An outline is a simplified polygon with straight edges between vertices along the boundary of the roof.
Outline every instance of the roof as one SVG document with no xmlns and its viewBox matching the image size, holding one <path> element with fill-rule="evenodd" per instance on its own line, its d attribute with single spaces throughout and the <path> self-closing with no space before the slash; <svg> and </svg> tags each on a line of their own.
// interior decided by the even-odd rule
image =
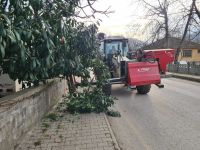
<svg viewBox="0 0 200 150">
<path fill-rule="evenodd" d="M 167 47 L 167 42 L 165 38 L 158 40 L 155 42 L 149 45 L 144 46 L 142 49 L 163 49 L 167 48 L 176 49 L 178 48 L 181 41 L 181 39 L 173 37 L 170 37 L 168 41 L 168 45 Z M 188 41 L 183 41 L 183 42 L 180 48 L 185 49 L 200 49 L 200 44 L 194 42 Z"/>
<path fill-rule="evenodd" d="M 103 40 L 128 40 L 128 39 L 122 36 L 110 36 L 108 37 L 107 37 Z"/>
</svg>

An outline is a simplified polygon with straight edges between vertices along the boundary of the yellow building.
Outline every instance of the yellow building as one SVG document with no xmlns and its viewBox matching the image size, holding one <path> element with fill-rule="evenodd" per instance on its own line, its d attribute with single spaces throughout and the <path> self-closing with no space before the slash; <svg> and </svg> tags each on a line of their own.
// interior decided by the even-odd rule
<svg viewBox="0 0 200 150">
<path fill-rule="evenodd" d="M 194 42 L 188 41 L 184 41 L 181 46 L 180 48 L 181 50 L 179 54 L 178 61 L 185 61 L 187 64 L 188 62 L 192 64 L 200 65 L 200 44 Z M 166 39 L 162 39 L 158 40 L 155 42 L 149 45 L 143 47 L 143 49 L 162 49 L 171 48 L 176 50 L 174 51 L 176 51 L 180 44 L 181 40 L 182 39 L 171 37 L 168 39 L 168 43 L 167 44 Z"/>
<path fill-rule="evenodd" d="M 180 52 L 178 60 L 180 61 L 184 61 L 189 62 L 199 65 L 200 65 L 200 49 L 196 48 L 191 48 L 193 49 L 181 49 L 181 52 Z"/>
</svg>

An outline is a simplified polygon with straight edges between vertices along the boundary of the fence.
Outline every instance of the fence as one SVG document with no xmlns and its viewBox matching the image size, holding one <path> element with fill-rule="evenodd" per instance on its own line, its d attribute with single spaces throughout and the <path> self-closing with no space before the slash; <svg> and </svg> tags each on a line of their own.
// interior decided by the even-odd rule
<svg viewBox="0 0 200 150">
<path fill-rule="evenodd" d="M 185 65 L 181 64 L 169 64 L 167 68 L 168 72 L 172 72 L 184 74 L 196 75 L 200 75 L 200 65 L 191 65 L 183 64 Z"/>
</svg>

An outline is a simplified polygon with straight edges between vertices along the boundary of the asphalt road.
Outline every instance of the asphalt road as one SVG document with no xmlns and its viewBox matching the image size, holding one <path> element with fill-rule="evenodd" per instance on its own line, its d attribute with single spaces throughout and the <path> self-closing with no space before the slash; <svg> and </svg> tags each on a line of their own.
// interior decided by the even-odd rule
<svg viewBox="0 0 200 150">
<path fill-rule="evenodd" d="M 160 89 L 153 85 L 150 92 L 148 95 L 138 95 L 136 91 L 129 92 L 125 87 L 119 85 L 115 85 L 114 84 L 112 94 L 118 98 L 114 107 L 114 109 L 119 110 L 122 116 L 121 118 L 115 118 L 109 117 L 109 121 L 119 144 L 122 150 L 200 150 L 200 83 L 192 82 L 184 80 L 172 78 L 162 79 L 162 81 L 166 87 L 164 89 Z"/>
</svg>

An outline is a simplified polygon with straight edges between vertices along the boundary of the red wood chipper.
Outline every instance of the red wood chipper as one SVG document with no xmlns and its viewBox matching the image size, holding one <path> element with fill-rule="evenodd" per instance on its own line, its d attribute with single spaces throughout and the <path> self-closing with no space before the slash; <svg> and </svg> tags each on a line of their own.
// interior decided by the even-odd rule
<svg viewBox="0 0 200 150">
<path fill-rule="evenodd" d="M 101 41 L 100 52 L 105 62 L 108 66 L 110 71 L 111 77 L 109 80 L 109 84 L 106 85 L 104 91 L 107 95 L 111 94 L 111 84 L 124 84 L 132 89 L 137 89 L 139 94 L 147 94 L 150 90 L 152 84 L 156 84 L 159 88 L 163 88 L 165 86 L 161 82 L 161 75 L 166 73 L 166 67 L 168 63 L 172 63 L 174 60 L 174 49 L 166 49 L 144 50 L 140 50 L 133 52 L 129 52 L 128 45 L 128 39 L 124 38 L 115 38 L 107 38 Z"/>
</svg>

